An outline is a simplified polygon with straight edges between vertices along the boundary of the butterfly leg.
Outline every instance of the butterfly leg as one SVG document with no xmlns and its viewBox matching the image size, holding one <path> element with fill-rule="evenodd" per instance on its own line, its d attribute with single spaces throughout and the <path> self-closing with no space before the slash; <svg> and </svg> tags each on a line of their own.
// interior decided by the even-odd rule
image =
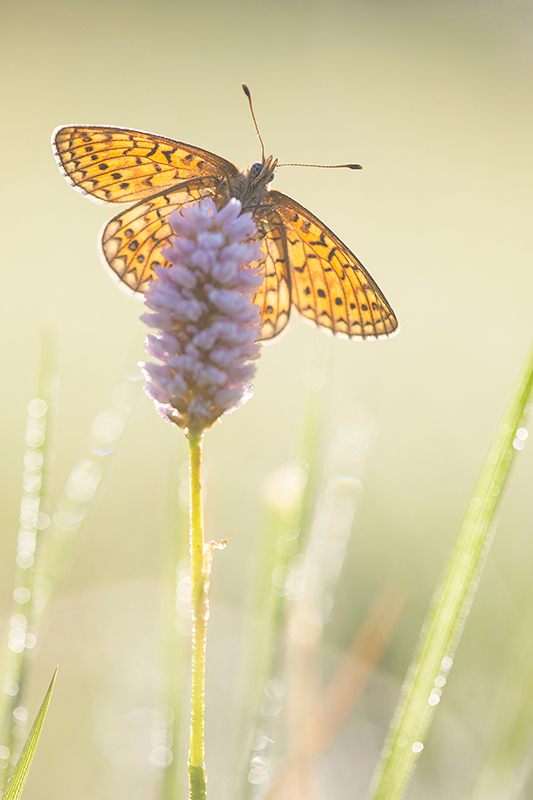
<svg viewBox="0 0 533 800">
<path fill-rule="evenodd" d="M 214 190 L 214 201 L 217 208 L 220 209 L 228 203 L 232 195 L 231 194 L 227 175 L 222 175 Z"/>
</svg>

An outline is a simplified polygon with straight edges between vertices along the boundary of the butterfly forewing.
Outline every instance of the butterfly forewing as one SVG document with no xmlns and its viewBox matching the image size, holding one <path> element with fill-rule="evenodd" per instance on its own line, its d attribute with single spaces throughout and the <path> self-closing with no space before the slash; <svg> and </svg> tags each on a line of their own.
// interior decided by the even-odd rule
<svg viewBox="0 0 533 800">
<path fill-rule="evenodd" d="M 398 327 L 398 322 L 392 309 L 377 285 L 355 255 L 314 215 L 291 198 L 277 191 L 269 191 L 268 200 L 273 203 L 284 224 L 291 281 L 291 300 L 300 313 L 320 326 L 328 328 L 335 334 L 363 338 L 378 338 L 390 336 Z"/>
<path fill-rule="evenodd" d="M 235 177 L 239 171 L 231 162 L 200 148 L 160 136 L 128 129 L 97 126 L 63 126 L 54 131 L 53 144 L 56 158 L 66 178 L 75 188 L 99 201 L 126 203 L 139 201 L 171 187 L 184 180 L 210 175 Z"/>
</svg>

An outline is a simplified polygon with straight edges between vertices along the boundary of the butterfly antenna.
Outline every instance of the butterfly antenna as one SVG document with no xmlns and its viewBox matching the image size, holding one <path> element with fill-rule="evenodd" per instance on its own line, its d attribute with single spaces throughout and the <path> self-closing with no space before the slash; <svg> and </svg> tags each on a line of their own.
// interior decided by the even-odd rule
<svg viewBox="0 0 533 800">
<path fill-rule="evenodd" d="M 278 164 L 277 167 L 292 166 L 312 167 L 323 168 L 348 168 L 353 170 L 358 169 L 364 168 L 358 164 L 349 164 L 327 165 L 312 164 L 290 163 L 286 163 L 284 164 Z"/>
<path fill-rule="evenodd" d="M 257 135 L 260 141 L 262 148 L 262 160 L 264 163 L 265 157 L 265 150 L 263 141 L 259 131 L 258 125 L 255 116 L 253 108 L 251 94 L 249 89 L 247 85 L 243 83 L 242 87 L 245 94 L 248 99 L 251 113 L 255 127 Z"/>
</svg>

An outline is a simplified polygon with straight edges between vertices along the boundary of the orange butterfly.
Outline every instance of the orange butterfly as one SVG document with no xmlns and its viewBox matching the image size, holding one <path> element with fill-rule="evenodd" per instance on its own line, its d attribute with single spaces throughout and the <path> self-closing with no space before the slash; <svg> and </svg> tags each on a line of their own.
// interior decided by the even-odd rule
<svg viewBox="0 0 533 800">
<path fill-rule="evenodd" d="M 135 292 L 144 292 L 153 278 L 154 267 L 167 263 L 161 252 L 173 234 L 168 221 L 169 215 L 184 204 L 211 197 L 219 209 L 233 196 L 241 201 L 243 210 L 253 213 L 262 241 L 264 281 L 254 298 L 262 313 L 262 340 L 274 338 L 288 324 L 292 304 L 306 318 L 336 334 L 366 339 L 388 337 L 398 331 L 398 320 L 382 292 L 358 259 L 337 236 L 309 211 L 285 194 L 268 188 L 278 163 L 271 155 L 241 171 L 232 163 L 204 149 L 160 136 L 131 129 L 107 126 L 69 125 L 54 130 L 52 145 L 60 170 L 73 187 L 99 203 L 136 203 L 115 217 L 104 227 L 101 238 L 101 252 L 104 261 L 126 286 Z"/>
</svg>

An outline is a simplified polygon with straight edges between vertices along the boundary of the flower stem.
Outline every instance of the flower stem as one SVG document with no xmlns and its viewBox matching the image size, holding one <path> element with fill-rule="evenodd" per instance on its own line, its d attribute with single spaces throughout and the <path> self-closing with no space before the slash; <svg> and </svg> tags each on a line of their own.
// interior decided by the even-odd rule
<svg viewBox="0 0 533 800">
<path fill-rule="evenodd" d="M 191 718 L 188 767 L 189 773 L 189 800 L 203 800 L 207 797 L 206 788 L 206 773 L 204 761 L 205 745 L 204 746 L 205 676 L 206 634 L 209 609 L 207 596 L 209 580 L 204 563 L 204 543 L 201 473 L 203 432 L 197 433 L 189 430 L 190 474 L 190 547 L 191 569 L 191 599 L 193 624 L 192 643 L 192 679 Z"/>
</svg>

